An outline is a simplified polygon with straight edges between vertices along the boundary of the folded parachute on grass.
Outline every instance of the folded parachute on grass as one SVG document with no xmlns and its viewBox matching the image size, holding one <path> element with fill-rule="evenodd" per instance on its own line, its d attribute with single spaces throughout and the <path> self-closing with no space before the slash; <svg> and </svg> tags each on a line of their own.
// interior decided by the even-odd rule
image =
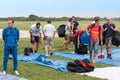
<svg viewBox="0 0 120 80">
<path fill-rule="evenodd" d="M 120 52 L 120 48 L 114 48 L 112 51 L 112 59 L 110 59 L 106 58 L 107 54 L 105 54 L 105 58 L 103 59 L 96 58 L 96 62 L 104 64 L 108 64 L 113 65 L 120 66 L 120 54 L 119 56 Z M 88 60 L 90 55 L 88 54 L 83 55 L 74 53 L 75 52 L 55 52 L 51 53 L 52 56 L 56 56 L 68 58 L 75 59 L 85 59 L 86 57 Z M 103 50 L 103 53 L 106 53 L 106 50 Z M 97 54 L 97 56 L 98 56 L 98 55 Z"/>
<path fill-rule="evenodd" d="M 34 64 L 36 64 L 48 67 L 53 68 L 59 71 L 66 72 L 68 72 L 67 68 L 66 68 L 68 61 L 58 60 L 48 59 L 44 54 L 32 53 L 28 56 L 26 56 L 23 54 L 18 55 L 18 60 L 28 62 Z M 11 55 L 9 58 L 12 59 L 13 59 Z"/>
</svg>

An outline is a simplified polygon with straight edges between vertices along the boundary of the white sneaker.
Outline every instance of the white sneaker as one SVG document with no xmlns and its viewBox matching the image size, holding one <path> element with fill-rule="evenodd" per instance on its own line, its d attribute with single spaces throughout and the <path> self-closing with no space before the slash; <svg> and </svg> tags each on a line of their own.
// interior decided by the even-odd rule
<svg viewBox="0 0 120 80">
<path fill-rule="evenodd" d="M 19 75 L 18 71 L 15 71 L 15 74 L 18 75 Z"/>
<path fill-rule="evenodd" d="M 46 54 L 47 57 L 51 55 L 47 54 Z"/>
<path fill-rule="evenodd" d="M 3 71 L 4 76 L 6 73 L 6 71 Z"/>
<path fill-rule="evenodd" d="M 96 63 L 96 61 L 94 60 L 91 62 Z"/>
</svg>

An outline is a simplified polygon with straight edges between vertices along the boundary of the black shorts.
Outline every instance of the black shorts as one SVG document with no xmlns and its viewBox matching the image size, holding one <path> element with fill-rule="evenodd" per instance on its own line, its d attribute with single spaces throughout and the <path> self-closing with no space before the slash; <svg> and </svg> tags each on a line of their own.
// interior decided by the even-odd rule
<svg viewBox="0 0 120 80">
<path fill-rule="evenodd" d="M 32 35 L 30 40 L 32 44 L 37 43 L 41 42 L 40 41 L 40 37 L 38 36 L 33 36 L 34 38 L 34 40 L 32 40 Z"/>
</svg>

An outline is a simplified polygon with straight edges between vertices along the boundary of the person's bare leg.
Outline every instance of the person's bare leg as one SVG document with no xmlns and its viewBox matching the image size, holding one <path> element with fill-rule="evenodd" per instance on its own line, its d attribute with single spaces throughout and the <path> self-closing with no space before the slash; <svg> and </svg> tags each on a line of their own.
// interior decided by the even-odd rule
<svg viewBox="0 0 120 80">
<path fill-rule="evenodd" d="M 95 63 L 96 53 L 94 53 L 93 59 L 93 63 Z"/>
<path fill-rule="evenodd" d="M 52 46 L 49 46 L 48 52 L 49 56 L 52 49 Z"/>
<path fill-rule="evenodd" d="M 70 42 L 69 40 L 66 40 L 64 44 L 62 44 L 62 46 L 63 48 L 66 44 L 66 48 L 67 46 Z"/>
<path fill-rule="evenodd" d="M 48 46 L 46 46 L 45 48 L 46 54 L 47 57 L 49 53 L 48 49 Z"/>
<path fill-rule="evenodd" d="M 39 43 L 36 43 L 36 51 L 38 52 L 39 47 Z"/>
<path fill-rule="evenodd" d="M 93 62 L 92 53 L 91 51 L 90 54 L 90 62 Z"/>
<path fill-rule="evenodd" d="M 68 45 L 72 42 L 68 41 L 65 47 L 67 49 L 68 49 Z"/>
<path fill-rule="evenodd" d="M 35 51 L 35 44 L 32 44 L 32 49 L 34 53 Z"/>
</svg>

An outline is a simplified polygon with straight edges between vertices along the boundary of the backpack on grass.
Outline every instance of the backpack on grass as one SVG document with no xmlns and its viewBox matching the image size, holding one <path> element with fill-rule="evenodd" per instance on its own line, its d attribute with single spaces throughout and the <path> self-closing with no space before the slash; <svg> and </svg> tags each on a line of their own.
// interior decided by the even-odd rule
<svg viewBox="0 0 120 80">
<path fill-rule="evenodd" d="M 90 63 L 91 62 L 87 59 L 82 59 L 84 60 L 74 60 L 74 62 L 68 62 L 67 67 L 67 69 L 71 72 L 75 72 L 82 73 L 94 71 L 94 65 Z"/>
<path fill-rule="evenodd" d="M 24 55 L 29 56 L 30 53 L 33 53 L 33 51 L 31 47 L 25 47 L 24 51 Z"/>
</svg>

